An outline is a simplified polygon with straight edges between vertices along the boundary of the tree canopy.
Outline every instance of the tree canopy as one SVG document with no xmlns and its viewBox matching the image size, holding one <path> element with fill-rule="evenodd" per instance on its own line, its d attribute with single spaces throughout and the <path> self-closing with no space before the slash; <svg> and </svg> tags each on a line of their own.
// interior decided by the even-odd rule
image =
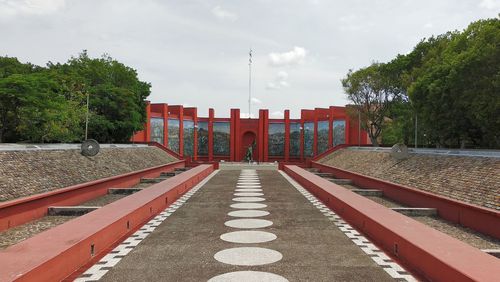
<svg viewBox="0 0 500 282">
<path fill-rule="evenodd" d="M 410 53 L 398 56 L 388 63 L 375 63 L 366 68 L 349 72 L 343 83 L 350 78 L 366 74 L 367 70 L 380 76 L 380 80 L 387 82 L 383 85 L 384 91 L 399 89 L 391 102 L 377 113 L 392 121 L 382 125 L 384 143 L 413 142 L 412 133 L 415 128 L 415 119 L 418 119 L 419 144 L 446 147 L 500 148 L 500 19 L 479 20 L 470 24 L 465 30 L 449 32 L 421 40 Z M 353 94 L 358 95 L 363 92 L 351 85 L 344 85 L 347 95 L 354 104 L 362 108 L 366 108 L 365 103 L 351 99 Z M 373 118 L 367 118 L 365 122 L 372 122 Z"/>
<path fill-rule="evenodd" d="M 89 138 L 93 138 L 101 142 L 128 142 L 135 131 L 141 130 L 146 118 L 145 107 L 145 100 L 150 93 L 150 84 L 139 80 L 136 71 L 106 55 L 99 58 L 91 58 L 85 50 L 77 57 L 71 58 L 65 63 L 54 64 L 49 62 L 46 67 L 39 67 L 28 63 L 23 65 L 16 58 L 0 57 L 0 142 L 74 142 L 84 139 L 84 128 L 87 94 L 90 98 Z"/>
</svg>

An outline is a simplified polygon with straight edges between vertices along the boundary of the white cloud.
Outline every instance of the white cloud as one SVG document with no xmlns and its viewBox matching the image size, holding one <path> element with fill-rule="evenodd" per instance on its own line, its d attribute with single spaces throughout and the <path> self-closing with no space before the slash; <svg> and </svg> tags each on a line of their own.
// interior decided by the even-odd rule
<svg viewBox="0 0 500 282">
<path fill-rule="evenodd" d="M 26 14 L 30 14 L 39 15 L 52 13 L 57 11 L 63 8 L 66 4 L 66 0 L 0 0 L 0 15 L 14 16 L 19 15 Z"/>
<path fill-rule="evenodd" d="M 480 4 L 479 3 L 479 7 L 484 8 L 491 10 L 500 10 L 500 0 L 482 0 Z"/>
<path fill-rule="evenodd" d="M 251 99 L 251 103 L 256 104 L 262 104 L 262 101 L 260 99 L 253 97 Z"/>
<path fill-rule="evenodd" d="M 429 22 L 430 23 L 426 23 L 424 26 L 424 28 L 432 28 L 433 26 L 433 24 Z"/>
<path fill-rule="evenodd" d="M 270 65 L 275 66 L 279 66 L 296 65 L 301 63 L 304 61 L 307 54 L 307 50 L 304 48 L 295 46 L 291 51 L 280 53 L 270 53 L 269 56 L 269 61 Z"/>
<path fill-rule="evenodd" d="M 219 6 L 217 6 L 212 9 L 212 13 L 217 19 L 222 20 L 234 21 L 238 18 L 237 15 L 229 11 L 224 9 Z"/>
<path fill-rule="evenodd" d="M 270 116 L 274 118 L 284 118 L 284 112 L 280 111 L 275 111 L 271 113 L 270 112 Z"/>
<path fill-rule="evenodd" d="M 278 90 L 284 87 L 289 87 L 290 85 L 288 81 L 287 81 L 289 76 L 287 72 L 283 71 L 279 71 L 276 76 L 275 80 L 267 84 L 266 89 L 271 90 Z"/>
</svg>

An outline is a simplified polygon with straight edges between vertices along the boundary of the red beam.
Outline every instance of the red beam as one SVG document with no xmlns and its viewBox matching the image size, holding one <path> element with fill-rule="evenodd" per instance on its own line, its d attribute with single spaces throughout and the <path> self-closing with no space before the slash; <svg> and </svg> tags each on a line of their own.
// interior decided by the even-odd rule
<svg viewBox="0 0 500 282">
<path fill-rule="evenodd" d="M 159 176 L 161 172 L 172 170 L 177 167 L 184 167 L 184 161 L 177 161 L 171 163 L 120 175 L 101 179 L 68 187 L 44 193 L 13 200 L 0 203 L 0 231 L 23 224 L 42 217 L 46 215 L 49 206 L 62 205 L 76 205 L 107 194 L 108 188 L 117 187 L 129 187 L 138 183 L 142 177 L 155 177 Z"/>
<path fill-rule="evenodd" d="M 387 197 L 394 200 L 413 207 L 420 207 L 437 208 L 440 217 L 449 221 L 457 223 L 493 237 L 500 239 L 500 212 L 490 209 L 470 204 L 438 195 L 424 191 L 375 178 L 314 162 L 312 162 L 312 167 L 318 168 L 322 171 L 332 173 L 335 177 L 351 179 L 357 186 L 368 188 L 376 188 L 382 190 Z"/>
<path fill-rule="evenodd" d="M 213 171 L 213 165 L 202 165 L 129 196 L 82 216 L 44 232 L 0 252 L 0 281 L 60 281 L 67 277 L 81 266 L 85 264 L 93 258 L 90 251 L 93 244 L 94 254 L 98 255 L 133 229 L 143 224 L 150 218 L 160 212 Z"/>
<path fill-rule="evenodd" d="M 395 256 L 398 261 L 407 266 L 413 271 L 432 281 L 498 281 L 500 265 L 500 261 L 496 258 L 481 251 L 469 245 L 405 216 L 391 210 L 366 198 L 296 166 L 285 166 L 284 171 L 315 195 L 351 225 L 366 235 L 387 252 Z"/>
</svg>

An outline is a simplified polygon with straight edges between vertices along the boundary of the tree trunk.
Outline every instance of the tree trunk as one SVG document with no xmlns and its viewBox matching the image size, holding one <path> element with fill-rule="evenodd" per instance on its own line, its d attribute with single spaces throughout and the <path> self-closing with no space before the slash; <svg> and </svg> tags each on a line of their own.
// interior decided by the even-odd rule
<svg viewBox="0 0 500 282">
<path fill-rule="evenodd" d="M 379 147 L 379 144 L 377 138 L 371 135 L 369 136 L 373 147 Z"/>
</svg>

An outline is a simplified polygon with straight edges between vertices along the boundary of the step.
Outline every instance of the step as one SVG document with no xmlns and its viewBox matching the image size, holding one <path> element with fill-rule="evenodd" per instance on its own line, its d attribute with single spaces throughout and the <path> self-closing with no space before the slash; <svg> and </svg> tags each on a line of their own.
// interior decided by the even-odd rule
<svg viewBox="0 0 500 282">
<path fill-rule="evenodd" d="M 332 177 L 332 175 L 333 174 L 329 173 L 315 172 L 314 174 L 321 177 Z"/>
<path fill-rule="evenodd" d="M 93 206 L 50 206 L 52 207 L 48 207 L 48 215 L 57 216 L 80 216 L 98 209 L 101 207 Z"/>
<path fill-rule="evenodd" d="M 353 189 L 351 191 L 363 196 L 383 196 L 383 192 L 382 190 L 372 189 Z"/>
<path fill-rule="evenodd" d="M 336 184 L 342 185 L 343 184 L 353 184 L 353 181 L 350 179 L 341 179 L 331 178 L 327 178 L 327 180 Z"/>
<path fill-rule="evenodd" d="M 141 178 L 140 183 L 159 183 L 169 178 L 167 177 L 159 177 L 157 178 Z"/>
<path fill-rule="evenodd" d="M 321 171 L 317 168 L 306 168 L 307 171 L 315 173 L 313 172 L 319 172 Z"/>
<path fill-rule="evenodd" d="M 143 189 L 137 188 L 109 188 L 108 190 L 108 194 L 114 194 L 125 195 L 129 195 L 137 192 Z"/>
<path fill-rule="evenodd" d="M 396 208 L 390 208 L 393 210 L 402 214 L 409 216 L 436 216 L 437 214 L 437 209 L 435 208 L 423 208 L 403 207 L 398 207 Z"/>
<path fill-rule="evenodd" d="M 189 170 L 189 168 L 185 167 L 181 167 L 183 168 L 175 168 L 174 171 L 179 171 L 183 172 Z"/>
<path fill-rule="evenodd" d="M 172 171 L 168 172 L 162 172 L 160 175 L 160 177 L 171 177 L 177 175 L 177 173 Z"/>
<path fill-rule="evenodd" d="M 500 249 L 482 249 L 481 251 L 485 252 L 485 253 L 489 254 L 498 258 L 500 258 Z"/>
</svg>

